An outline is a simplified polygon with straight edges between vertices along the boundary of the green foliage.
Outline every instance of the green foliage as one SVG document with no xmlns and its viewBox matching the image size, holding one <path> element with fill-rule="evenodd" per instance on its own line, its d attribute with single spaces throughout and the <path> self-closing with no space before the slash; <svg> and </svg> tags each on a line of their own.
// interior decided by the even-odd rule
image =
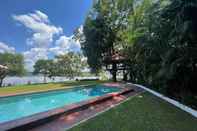
<svg viewBox="0 0 197 131">
<path fill-rule="evenodd" d="M 0 86 L 2 86 L 2 83 L 3 79 L 7 76 L 5 75 L 14 76 L 20 76 L 24 75 L 26 71 L 25 72 L 24 65 L 24 59 L 22 55 L 18 54 L 7 53 L 3 53 L 1 54 L 0 55 L 0 64 L 5 66 L 8 67 L 8 71 L 7 69 L 6 74 L 4 74 L 1 76 L 0 77 Z"/>
<path fill-rule="evenodd" d="M 108 80 L 109 78 L 108 79 L 108 74 L 106 73 L 107 72 L 102 70 L 99 74 L 101 80 Z"/>
<path fill-rule="evenodd" d="M 77 40 L 78 38 L 81 42 L 81 47 L 83 51 L 84 55 L 88 57 L 88 63 L 91 67 L 92 71 L 98 73 L 102 66 L 103 55 L 115 51 L 115 48 L 119 48 L 119 44 L 117 44 L 119 40 L 119 38 L 117 34 L 120 29 L 125 28 L 126 28 L 127 18 L 132 9 L 130 6 L 132 7 L 132 0 L 115 0 L 117 1 L 111 0 L 101 0 L 97 2 L 96 1 L 93 8 L 89 14 L 84 25 L 83 29 L 83 33 L 81 36 L 79 32 L 77 34 L 76 32 Z"/>
<path fill-rule="evenodd" d="M 69 53 L 62 55 L 56 57 L 56 61 L 55 64 L 56 64 L 58 68 L 55 70 L 57 70 L 57 74 L 61 76 L 65 76 L 69 78 L 74 78 L 76 76 L 80 76 L 82 72 L 82 70 L 86 67 L 86 63 L 87 62 L 83 61 L 82 56 L 81 54 L 77 54 L 72 52 L 69 52 Z"/>
<path fill-rule="evenodd" d="M 45 78 L 46 77 L 47 77 L 51 78 L 55 76 L 64 76 L 70 78 L 75 78 L 73 77 L 81 75 L 83 68 L 84 70 L 87 66 L 87 64 L 85 60 L 83 60 L 83 56 L 82 55 L 77 53 L 70 52 L 63 55 L 55 56 L 57 57 L 53 60 L 38 60 L 34 66 L 34 74 L 43 74 Z M 44 81 L 46 81 L 45 79 Z"/>
<path fill-rule="evenodd" d="M 51 77 L 55 75 L 56 74 L 55 71 L 56 70 L 55 67 L 55 62 L 54 64 L 53 60 L 39 60 L 35 63 L 34 67 L 34 71 L 33 74 L 42 74 L 46 77 L 47 75 L 47 77 Z"/>
<path fill-rule="evenodd" d="M 119 0 L 99 0 L 95 2 L 92 10 L 88 16 L 84 25 L 83 35 L 78 35 L 81 41 L 83 53 L 88 57 L 88 63 L 92 69 L 97 70 L 101 69 L 103 56 L 108 52 L 115 51 L 123 52 L 130 60 L 127 64 L 131 67 L 129 71 L 130 73 L 130 78 L 132 82 L 141 83 L 148 85 L 172 97 L 180 100 L 186 104 L 189 98 L 194 99 L 193 103 L 195 106 L 195 96 L 197 96 L 196 80 L 197 76 L 197 14 L 196 16 L 197 8 L 197 0 Z"/>
<path fill-rule="evenodd" d="M 145 14 L 144 18 L 145 24 L 141 27 L 137 27 L 137 31 L 144 26 L 147 30 L 139 37 L 135 38 L 135 34 L 132 42 L 132 46 L 127 51 L 130 56 L 132 63 L 130 63 L 133 68 L 131 71 L 133 75 L 131 80 L 139 83 L 144 83 L 155 87 L 159 87 L 158 90 L 163 92 L 170 96 L 178 99 L 185 103 L 188 101 L 188 98 L 195 99 L 190 96 L 194 96 L 197 94 L 197 90 L 195 80 L 197 77 L 197 65 L 196 67 L 197 59 L 197 48 L 196 43 L 197 35 L 197 22 L 196 17 L 197 5 L 196 1 L 188 1 L 177 0 L 173 1 L 160 1 L 152 4 L 149 9 Z M 194 101 L 192 105 L 195 105 Z"/>
<path fill-rule="evenodd" d="M 24 60 L 23 56 L 19 54 L 3 53 L 4 54 L 0 54 L 0 64 L 3 65 L 7 66 L 9 70 L 8 71 L 8 75 L 13 76 L 17 76 L 15 75 L 21 76 L 25 74 L 24 64 Z"/>
</svg>

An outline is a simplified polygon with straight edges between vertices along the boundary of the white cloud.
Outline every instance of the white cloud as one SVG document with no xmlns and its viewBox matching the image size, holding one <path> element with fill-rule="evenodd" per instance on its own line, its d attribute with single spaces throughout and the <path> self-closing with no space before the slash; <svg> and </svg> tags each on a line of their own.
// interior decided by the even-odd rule
<svg viewBox="0 0 197 131">
<path fill-rule="evenodd" d="M 33 66 L 37 60 L 42 59 L 48 59 L 48 49 L 42 48 L 31 48 L 31 50 L 29 51 L 23 52 L 24 57 L 25 61 L 25 68 L 30 71 L 33 71 Z"/>
<path fill-rule="evenodd" d="M 4 52 L 11 53 L 15 53 L 15 48 L 13 47 L 11 47 L 6 44 L 2 42 L 0 42 L 0 53 L 6 53 Z"/>
<path fill-rule="evenodd" d="M 57 27 L 51 24 L 49 18 L 48 20 L 48 16 L 40 11 L 36 11 L 33 13 L 26 14 L 20 15 L 12 15 L 13 19 L 19 22 L 25 26 L 26 28 L 30 29 L 33 33 L 32 37 L 27 39 L 27 44 L 31 45 L 36 48 L 41 48 L 48 47 L 53 40 L 54 35 L 58 35 L 62 33 L 63 31 L 64 30 L 60 27 Z"/>
<path fill-rule="evenodd" d="M 56 46 L 52 48 L 48 49 L 56 55 L 59 55 L 67 53 L 69 51 L 75 52 L 79 52 L 80 50 L 80 43 L 72 38 L 74 37 L 72 36 L 68 37 L 66 36 L 62 36 L 57 40 L 56 40 L 55 44 Z"/>
<path fill-rule="evenodd" d="M 55 35 L 57 36 L 63 33 L 63 29 L 60 27 L 59 27 L 52 25 L 47 15 L 42 12 L 37 10 L 33 13 L 24 14 L 20 15 L 13 15 L 12 17 L 14 20 L 19 22 L 27 28 L 27 29 L 31 31 L 33 37 L 27 38 L 26 43 L 27 45 L 31 46 L 31 49 L 28 51 L 23 52 L 24 57 L 25 61 L 25 65 L 27 69 L 31 71 L 33 70 L 33 66 L 37 60 L 42 59 L 48 59 L 48 52 L 49 48 L 53 42 L 54 41 L 54 37 Z"/>
<path fill-rule="evenodd" d="M 27 70 L 32 71 L 33 71 L 33 66 L 37 60 L 42 59 L 48 59 L 49 54 L 51 54 L 58 55 L 67 53 L 69 51 L 79 52 L 80 50 L 80 43 L 72 38 L 74 37 L 72 36 L 68 37 L 63 34 L 63 29 L 52 24 L 51 23 L 48 17 L 45 13 L 42 12 L 37 10 L 33 13 L 24 14 L 20 15 L 13 15 L 12 18 L 16 21 L 23 25 L 29 30 L 31 31 L 32 35 L 31 37 L 26 39 L 26 44 L 30 46 L 31 48 L 30 50 L 23 52 L 24 57 L 25 61 L 25 66 Z M 82 25 L 79 31 L 83 31 Z M 54 36 L 56 36 L 57 40 L 54 40 Z"/>
<path fill-rule="evenodd" d="M 37 20 L 43 22 L 41 21 L 48 22 L 49 22 L 48 16 L 40 11 L 38 10 L 34 12 L 36 12 L 36 14 L 32 14 L 31 16 L 35 18 Z"/>
</svg>

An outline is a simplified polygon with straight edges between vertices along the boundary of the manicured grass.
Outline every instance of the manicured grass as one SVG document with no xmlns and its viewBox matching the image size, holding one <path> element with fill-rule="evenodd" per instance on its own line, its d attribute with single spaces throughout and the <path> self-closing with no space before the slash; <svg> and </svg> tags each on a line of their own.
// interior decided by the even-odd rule
<svg viewBox="0 0 197 131">
<path fill-rule="evenodd" d="M 108 111 L 77 126 L 69 130 L 70 131 L 197 131 L 197 119 L 191 116 L 187 113 L 183 111 L 182 111 L 168 103 L 148 93 L 143 93 L 142 95 L 136 96 L 116 107 Z"/>
<path fill-rule="evenodd" d="M 38 92 L 43 91 L 59 89 L 66 88 L 70 88 L 75 86 L 84 85 L 93 84 L 97 84 L 107 82 L 105 81 L 71 81 L 67 82 L 57 83 L 39 84 L 25 85 L 23 85 L 8 87 L 0 88 L 0 96 L 10 95 L 22 93 L 34 92 Z"/>
</svg>

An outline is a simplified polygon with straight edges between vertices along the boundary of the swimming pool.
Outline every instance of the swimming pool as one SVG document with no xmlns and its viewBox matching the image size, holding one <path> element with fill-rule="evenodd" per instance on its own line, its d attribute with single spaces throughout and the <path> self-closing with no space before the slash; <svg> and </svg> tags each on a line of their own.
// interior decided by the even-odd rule
<svg viewBox="0 0 197 131">
<path fill-rule="evenodd" d="M 27 116 L 46 111 L 61 107 L 67 105 L 98 97 L 98 96 L 102 96 L 109 93 L 116 92 L 120 91 L 120 89 L 115 87 L 109 87 L 102 85 L 93 85 L 95 86 L 81 87 L 75 88 L 49 92 L 43 93 L 39 93 L 27 95 L 14 96 L 10 97 L 0 98 L 0 123 L 1 123 L 21 118 Z"/>
</svg>

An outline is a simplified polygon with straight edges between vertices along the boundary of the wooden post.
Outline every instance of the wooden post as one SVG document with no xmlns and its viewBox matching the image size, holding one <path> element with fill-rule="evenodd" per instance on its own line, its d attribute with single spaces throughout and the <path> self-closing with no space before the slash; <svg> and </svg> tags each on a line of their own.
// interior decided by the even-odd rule
<svg viewBox="0 0 197 131">
<path fill-rule="evenodd" d="M 113 81 L 116 82 L 117 82 L 117 76 L 116 78 L 117 69 L 117 65 L 118 64 L 114 63 L 112 65 L 112 71 Z"/>
<path fill-rule="evenodd" d="M 127 70 L 123 70 L 123 81 L 127 81 L 128 79 L 127 75 L 129 74 L 125 71 Z"/>
</svg>

